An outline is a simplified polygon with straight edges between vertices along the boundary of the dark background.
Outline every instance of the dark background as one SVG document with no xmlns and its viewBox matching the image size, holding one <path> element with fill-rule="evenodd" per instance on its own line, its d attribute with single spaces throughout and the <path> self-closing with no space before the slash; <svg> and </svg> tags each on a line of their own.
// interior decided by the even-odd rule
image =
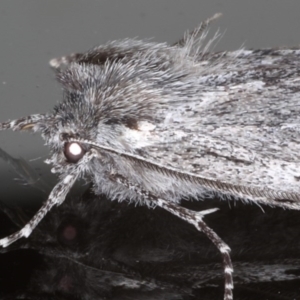
<svg viewBox="0 0 300 300">
<path fill-rule="evenodd" d="M 300 2 L 287 0 L 269 1 L 256 0 L 248 1 L 235 0 L 217 1 L 202 1 L 132 0 L 120 1 L 88 0 L 83 1 L 65 0 L 49 0 L 45 1 L 35 0 L 20 1 L 16 0 L 1 0 L 0 5 L 0 110 L 0 120 L 4 121 L 31 114 L 49 111 L 61 99 L 60 88 L 56 83 L 52 72 L 48 66 L 48 61 L 52 58 L 78 51 L 83 51 L 106 41 L 129 37 L 152 38 L 156 41 L 172 43 L 182 36 L 185 30 L 194 28 L 199 23 L 217 12 L 222 12 L 223 16 L 212 25 L 211 34 L 219 29 L 223 35 L 215 50 L 232 50 L 244 46 L 248 48 L 257 48 L 281 46 L 294 46 L 299 44 L 300 12 Z M 55 182 L 55 177 L 50 175 L 49 169 L 42 161 L 47 158 L 48 152 L 40 137 L 24 133 L 1 132 L 0 147 L 15 157 L 22 157 L 30 161 L 32 165 L 52 186 Z M 30 188 L 23 187 L 10 167 L 1 161 L 0 166 L 0 199 L 25 203 L 41 196 Z"/>
</svg>

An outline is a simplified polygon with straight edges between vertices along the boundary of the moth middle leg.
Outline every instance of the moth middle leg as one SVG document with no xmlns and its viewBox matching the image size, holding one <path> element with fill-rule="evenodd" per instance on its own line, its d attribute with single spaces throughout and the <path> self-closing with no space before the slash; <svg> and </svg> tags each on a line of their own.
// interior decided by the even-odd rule
<svg viewBox="0 0 300 300">
<path fill-rule="evenodd" d="M 152 194 L 146 190 L 137 185 L 132 183 L 121 175 L 117 174 L 110 174 L 109 179 L 124 186 L 142 196 L 145 200 L 150 202 L 164 209 L 183 220 L 184 220 L 194 226 L 198 231 L 202 231 L 213 243 L 217 248 L 221 254 L 223 259 L 224 273 L 225 281 L 224 300 L 229 300 L 233 299 L 233 277 L 232 275 L 233 271 L 233 267 L 230 256 L 230 248 L 203 220 L 204 216 L 217 210 L 218 209 L 210 209 L 202 211 L 193 211 L 185 208 L 175 203 L 158 197 Z"/>
</svg>

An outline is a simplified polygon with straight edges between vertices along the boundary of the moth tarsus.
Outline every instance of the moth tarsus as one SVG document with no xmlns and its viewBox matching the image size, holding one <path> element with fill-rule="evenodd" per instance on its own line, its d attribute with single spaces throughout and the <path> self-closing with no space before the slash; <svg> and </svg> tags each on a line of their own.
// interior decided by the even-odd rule
<svg viewBox="0 0 300 300">
<path fill-rule="evenodd" d="M 174 215 L 186 221 L 195 227 L 198 231 L 202 231 L 215 245 L 222 255 L 223 259 L 224 270 L 225 278 L 225 290 L 224 299 L 232 299 L 233 280 L 232 276 L 233 268 L 229 252 L 230 252 L 230 249 L 226 243 L 203 221 L 203 217 L 207 214 L 214 213 L 217 209 L 209 209 L 205 211 L 195 211 L 189 210 L 174 203 L 163 199 L 156 196 L 141 188 L 137 185 L 130 183 L 127 179 L 122 176 L 118 175 L 112 175 L 110 178 L 116 182 L 127 187 L 128 189 L 132 190 L 136 193 L 142 195 L 145 201 L 153 204 L 164 209 Z"/>
<path fill-rule="evenodd" d="M 210 53 L 204 43 L 206 35 L 205 29 L 215 15 L 172 46 L 156 43 L 128 39 L 111 42 L 82 53 L 76 53 L 50 62 L 57 74 L 57 79 L 64 88 L 64 98 L 61 104 L 57 105 L 52 113 L 31 116 L 0 124 L 0 129 L 25 130 L 40 132 L 46 143 L 51 149 L 52 157 L 46 161 L 53 166 L 52 171 L 60 174 L 61 179 L 51 193 L 47 203 L 19 233 L 0 240 L 0 245 L 5 246 L 20 238 L 29 234 L 52 206 L 61 204 L 77 177 L 84 177 L 93 183 L 93 190 L 96 195 L 105 194 L 113 200 L 126 200 L 151 206 L 160 204 L 177 216 L 199 227 L 216 243 L 225 263 L 226 286 L 224 299 L 232 299 L 232 268 L 226 244 L 208 229 L 202 219 L 196 224 L 195 214 L 183 212 L 179 203 L 182 198 L 202 199 L 218 196 L 224 199 L 234 199 L 286 208 L 300 209 L 300 147 L 299 116 L 300 48 L 285 49 L 241 50 L 230 52 Z M 136 189 L 111 178 L 110 174 L 119 176 Z"/>
</svg>

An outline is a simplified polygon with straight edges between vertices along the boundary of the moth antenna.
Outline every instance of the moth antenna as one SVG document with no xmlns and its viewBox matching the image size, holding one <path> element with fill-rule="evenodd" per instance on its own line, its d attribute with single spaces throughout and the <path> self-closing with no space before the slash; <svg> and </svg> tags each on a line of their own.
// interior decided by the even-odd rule
<svg viewBox="0 0 300 300">
<path fill-rule="evenodd" d="M 212 22 L 222 16 L 222 13 L 216 13 L 211 17 L 200 23 L 196 28 L 191 31 L 186 31 L 184 34 L 183 38 L 182 38 L 174 44 L 172 45 L 177 46 L 184 47 L 188 45 L 192 39 L 193 41 L 202 36 L 205 32 L 205 31 Z"/>
<path fill-rule="evenodd" d="M 0 124 L 0 131 L 3 130 L 11 129 L 14 131 L 28 130 L 35 131 L 39 131 L 41 123 L 46 120 L 45 119 L 46 115 L 44 114 L 36 114 L 14 120 L 1 123 Z"/>
<path fill-rule="evenodd" d="M 216 194 L 220 193 L 229 195 L 254 201 L 255 200 L 259 203 L 287 208 L 300 210 L 300 194 L 295 192 L 291 192 L 277 191 L 266 187 L 262 188 L 253 186 L 242 186 L 207 178 L 192 173 L 180 171 L 170 167 L 164 166 L 139 156 L 139 155 L 128 153 L 109 147 L 103 146 L 88 140 L 81 139 L 69 138 L 68 141 L 88 144 L 95 148 L 108 153 L 112 153 L 140 164 L 145 167 L 155 171 L 161 174 L 166 174 L 172 178 L 179 179 L 183 181 L 197 184 L 209 190 L 213 190 Z"/>
<path fill-rule="evenodd" d="M 64 201 L 67 194 L 75 182 L 78 176 L 78 173 L 73 173 L 75 174 L 68 175 L 58 182 L 58 184 L 54 187 L 49 196 L 47 200 L 33 217 L 21 230 L 14 233 L 7 237 L 0 239 L 0 246 L 6 247 L 23 237 L 27 238 L 36 227 L 39 223 L 44 217 L 51 209 L 55 205 L 61 205 Z"/>
</svg>

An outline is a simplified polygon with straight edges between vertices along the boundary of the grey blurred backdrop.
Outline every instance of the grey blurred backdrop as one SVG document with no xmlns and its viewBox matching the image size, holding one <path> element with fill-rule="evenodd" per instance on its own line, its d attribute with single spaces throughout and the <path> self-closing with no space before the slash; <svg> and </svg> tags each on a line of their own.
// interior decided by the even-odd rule
<svg viewBox="0 0 300 300">
<path fill-rule="evenodd" d="M 31 114 L 49 111 L 61 99 L 61 92 L 48 65 L 49 59 L 76 51 L 83 51 L 95 45 L 102 44 L 109 40 L 131 37 L 147 38 L 152 37 L 156 41 L 174 42 L 188 29 L 192 29 L 200 22 L 218 12 L 222 12 L 223 16 L 213 24 L 211 32 L 215 32 L 219 27 L 221 33 L 225 33 L 214 50 L 234 50 L 243 45 L 247 48 L 257 48 L 298 45 L 300 41 L 300 0 L 253 0 L 249 1 L 233 0 L 201 0 L 184 0 L 180 1 L 170 0 L 125 0 L 121 1 L 87 0 L 28 0 L 24 1 L 12 0 L 0 0 L 0 7 L 0 121 L 12 119 Z M 0 132 L 0 147 L 15 157 L 22 157 L 30 162 L 32 166 L 51 186 L 56 182 L 55 176 L 51 175 L 48 167 L 42 161 L 47 158 L 48 151 L 44 146 L 41 137 L 23 133 Z M 22 184 L 10 166 L 0 161 L 0 200 L 16 201 L 23 204 L 47 197 Z"/>
</svg>

